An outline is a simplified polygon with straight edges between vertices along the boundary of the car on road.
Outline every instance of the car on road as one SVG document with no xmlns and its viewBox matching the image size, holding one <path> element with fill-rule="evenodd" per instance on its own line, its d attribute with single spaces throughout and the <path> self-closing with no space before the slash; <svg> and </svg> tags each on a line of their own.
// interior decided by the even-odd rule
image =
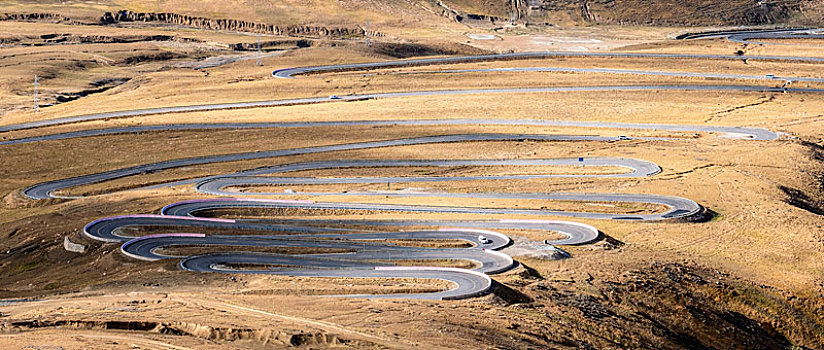
<svg viewBox="0 0 824 350">
<path fill-rule="evenodd" d="M 631 138 L 625 135 L 619 135 L 618 138 L 618 140 L 630 140 Z"/>
<path fill-rule="evenodd" d="M 340 96 L 336 95 L 332 95 L 328 98 L 331 100 L 340 100 L 341 98 Z"/>
<path fill-rule="evenodd" d="M 776 77 L 775 76 L 774 74 L 766 74 L 765 77 L 768 78 L 772 79 Z"/>
<path fill-rule="evenodd" d="M 492 242 L 491 240 L 482 235 L 479 235 L 478 237 L 478 241 L 482 244 L 491 244 Z"/>
</svg>

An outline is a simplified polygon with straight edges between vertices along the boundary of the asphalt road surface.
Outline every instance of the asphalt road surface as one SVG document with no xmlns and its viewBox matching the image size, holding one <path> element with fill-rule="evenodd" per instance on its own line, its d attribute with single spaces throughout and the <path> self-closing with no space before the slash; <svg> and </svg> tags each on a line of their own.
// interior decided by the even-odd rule
<svg viewBox="0 0 824 350">
<path fill-rule="evenodd" d="M 537 209 L 340 202 L 317 202 L 310 200 L 269 200 L 249 198 L 202 199 L 170 204 L 158 215 L 132 215 L 104 218 L 88 224 L 83 231 L 90 239 L 121 244 L 122 253 L 141 260 L 180 259 L 180 268 L 193 271 L 227 273 L 259 273 L 310 277 L 417 278 L 450 280 L 454 288 L 436 293 L 393 295 L 389 297 L 444 299 L 472 297 L 488 292 L 493 284 L 488 275 L 505 271 L 515 264 L 509 256 L 498 251 L 512 242 L 508 236 L 497 231 L 524 230 L 562 234 L 565 238 L 547 242 L 551 244 L 585 244 L 599 238 L 599 231 L 590 225 L 543 218 L 562 216 L 595 219 L 647 221 L 686 218 L 702 212 L 700 204 L 685 198 L 648 194 L 616 193 L 456 193 L 393 191 L 299 192 L 270 193 L 236 192 L 232 188 L 266 185 L 297 185 L 437 182 L 458 181 L 518 181 L 566 177 L 651 177 L 661 171 L 660 166 L 643 160 L 605 157 L 521 160 L 337 160 L 279 165 L 157 185 L 152 187 L 191 184 L 204 193 L 223 196 L 271 195 L 312 197 L 331 196 L 435 197 L 477 199 L 510 199 L 556 201 L 644 203 L 665 206 L 666 211 L 641 214 L 618 214 Z M 459 134 L 371 141 L 177 159 L 42 183 L 22 191 L 31 199 L 67 198 L 56 193 L 75 187 L 176 168 L 215 163 L 399 146 L 479 141 L 512 141 L 531 140 L 545 142 L 581 141 L 618 142 L 626 138 L 595 136 L 507 134 Z M 717 133 L 727 137 L 755 140 L 776 140 L 776 133 L 754 128 L 556 121 L 477 119 L 434 119 L 411 121 L 384 121 L 188 124 L 123 127 L 60 133 L 2 141 L 4 145 L 123 133 L 175 130 L 391 125 L 527 125 L 684 131 Z M 325 97 L 143 109 L 68 117 L 0 127 L 3 132 L 94 120 L 166 113 L 419 96 L 550 92 L 675 90 L 680 91 L 747 91 L 823 93 L 822 89 L 786 89 L 773 87 L 728 85 L 628 85 L 577 87 L 474 89 L 382 93 L 341 96 L 338 100 Z M 270 176 L 304 170 L 395 167 L 515 166 L 570 166 L 619 168 L 617 173 L 468 176 L 339 177 L 327 178 Z M 272 72 L 275 77 L 288 78 L 303 74 L 501 60 L 559 57 L 634 57 L 672 59 L 758 60 L 824 62 L 824 58 L 614 53 L 561 53 L 541 52 L 293 68 Z M 214 219 L 210 213 L 226 211 L 336 211 L 519 216 L 531 216 L 535 220 L 374 220 Z M 169 256 L 163 249 L 178 246 L 226 248 L 311 249 L 313 254 L 234 252 L 215 252 L 182 257 Z M 634 70 L 589 69 L 600 73 L 764 80 L 773 78 L 755 76 Z M 397 266 L 401 261 L 463 260 L 475 263 L 472 269 Z M 465 248 L 423 248 L 397 242 L 456 240 L 467 242 Z M 125 234 L 143 228 L 168 232 L 145 236 Z M 521 70 L 560 71 L 568 68 L 536 67 Z M 818 82 L 822 79 L 796 77 L 797 81 Z M 244 233 L 227 236 L 226 230 Z M 182 228 L 192 233 L 175 233 Z"/>
<path fill-rule="evenodd" d="M 186 257 L 180 261 L 181 268 L 194 271 L 260 273 L 314 277 L 377 277 L 445 279 L 456 286 L 444 292 L 393 296 L 419 298 L 458 298 L 479 295 L 489 290 L 492 282 L 486 274 L 502 272 L 513 265 L 510 257 L 493 251 L 511 242 L 507 236 L 488 230 L 495 229 L 523 229 L 559 232 L 568 237 L 551 244 L 583 244 L 598 238 L 598 231 L 590 226 L 566 222 L 539 220 L 496 222 L 478 221 L 349 222 L 343 224 L 374 227 L 403 226 L 427 226 L 435 229 L 426 231 L 341 232 L 341 228 L 318 226 L 318 221 L 284 224 L 261 223 L 257 220 L 226 220 L 195 217 L 199 213 L 211 210 L 263 208 L 267 209 L 377 211 L 428 213 L 494 214 L 578 217 L 623 220 L 659 220 L 691 216 L 702 209 L 697 203 L 683 198 L 639 194 L 577 194 L 573 193 L 529 194 L 485 193 L 478 194 L 430 193 L 351 193 L 345 195 L 431 196 L 609 202 L 639 202 L 666 205 L 667 212 L 642 215 L 620 215 L 600 213 L 570 212 L 535 209 L 507 209 L 352 203 L 319 203 L 307 201 L 244 199 L 199 200 L 177 203 L 164 208 L 161 215 L 138 215 L 107 218 L 90 223 L 84 231 L 89 238 L 107 242 L 121 242 L 124 254 L 144 260 L 171 258 L 156 252 L 159 248 L 178 245 L 195 246 L 261 247 L 343 249 L 348 253 L 332 253 L 303 256 L 241 252 L 205 254 Z M 503 160 L 442 160 L 420 161 L 353 160 L 301 163 L 254 169 L 239 176 L 214 177 L 200 182 L 197 187 L 201 192 L 220 191 L 226 186 L 258 178 L 249 176 L 308 170 L 363 167 L 535 166 L 578 165 L 582 162 L 577 159 Z M 470 134 L 395 140 L 273 151 L 282 156 L 295 154 L 434 142 L 539 139 L 550 141 L 585 140 L 612 141 L 616 139 L 589 136 Z M 121 228 L 142 227 L 190 227 L 194 233 L 199 229 L 231 229 L 287 233 L 290 235 L 234 236 L 191 234 L 165 234 L 134 238 L 120 236 Z M 125 176 L 138 172 L 154 171 L 164 166 L 181 165 L 165 162 L 138 169 L 125 169 L 58 181 L 30 188 L 25 193 L 33 197 L 50 198 L 53 190 Z M 621 158 L 585 158 L 583 166 L 615 166 L 626 170 L 613 174 L 592 174 L 588 176 L 642 177 L 657 174 L 661 168 L 650 162 Z M 476 245 L 465 249 L 428 249 L 362 242 L 388 239 L 460 239 Z M 479 265 L 472 270 L 420 267 L 416 269 L 392 267 L 391 260 L 469 260 Z M 525 180 L 562 176 L 549 174 L 491 177 L 389 178 L 390 181 Z M 299 184 L 384 182 L 382 178 L 280 178 L 280 183 Z M 248 157 L 272 156 L 256 152 L 238 155 L 218 156 L 218 160 L 226 161 Z M 213 162 L 215 157 L 188 159 L 184 164 Z M 477 239 L 479 231 L 491 241 L 484 244 Z M 327 195 L 329 193 L 302 193 L 309 196 Z M 441 230 L 446 227 L 458 228 L 454 230 Z M 376 259 L 387 264 L 375 264 Z"/>
<path fill-rule="evenodd" d="M 557 87 L 535 88 L 461 89 L 457 90 L 440 90 L 382 93 L 342 95 L 335 99 L 328 97 L 318 97 L 265 101 L 228 103 L 154 108 L 112 112 L 49 119 L 10 125 L 0 126 L 0 133 L 67 124 L 110 119 L 145 116 L 149 115 L 247 108 L 256 108 L 321 103 L 333 103 L 377 99 L 403 98 L 421 96 L 446 96 L 469 95 L 561 92 L 598 92 L 621 91 L 716 91 L 767 92 L 781 93 L 788 92 L 813 93 L 824 93 L 824 89 L 810 88 L 790 88 L 740 85 L 617 85 L 615 86 Z"/>
<path fill-rule="evenodd" d="M 697 132 L 718 133 L 725 137 L 761 140 L 774 140 L 779 136 L 775 133 L 761 128 L 732 127 L 722 126 L 626 123 L 550 120 L 496 119 L 431 119 L 415 120 L 402 119 L 398 120 L 329 121 L 299 122 L 241 123 L 167 124 L 94 129 L 50 134 L 0 141 L 0 145 L 12 145 L 46 141 L 119 134 L 140 134 L 148 132 L 194 130 L 217 130 L 226 129 L 230 130 L 276 128 L 344 127 L 349 126 L 422 126 L 445 125 L 486 125 L 509 126 L 546 126 L 579 127 L 607 129 L 646 130 L 661 130 L 683 132 Z"/>
<path fill-rule="evenodd" d="M 32 199 L 65 198 L 75 198 L 57 195 L 55 192 L 78 186 L 92 184 L 130 176 L 146 174 L 175 168 L 216 163 L 282 157 L 308 154 L 369 149 L 400 146 L 478 141 L 521 141 L 525 140 L 544 141 L 618 141 L 620 138 L 595 136 L 560 135 L 494 134 L 457 134 L 454 135 L 431 136 L 351 143 L 266 151 L 229 154 L 179 159 L 147 164 L 76 177 L 45 182 L 24 189 L 23 194 Z M 642 161 L 625 159 L 613 165 L 631 167 L 641 171 L 655 165 Z M 240 172 L 233 175 L 258 175 L 274 172 L 278 169 L 262 168 Z M 164 184 L 158 186 L 172 186 L 209 180 L 216 177 L 202 178 Z M 570 160 L 546 160 L 547 164 L 575 163 Z M 595 159 L 583 164 L 598 165 Z M 329 166 L 334 167 L 336 163 L 332 162 Z M 345 166 L 347 162 L 342 162 L 341 165 Z M 454 164 L 460 164 L 459 160 Z"/>
<path fill-rule="evenodd" d="M 94 221 L 84 228 L 84 234 L 94 240 L 120 243 L 124 254 L 140 260 L 180 259 L 180 267 L 190 271 L 233 273 L 255 273 L 310 277 L 403 278 L 442 279 L 453 283 L 454 287 L 448 290 L 434 293 L 377 296 L 371 295 L 362 297 L 393 297 L 439 299 L 452 299 L 476 296 L 487 292 L 491 287 L 491 279 L 486 275 L 504 272 L 516 264 L 508 255 L 495 251 L 511 243 L 508 236 L 486 229 L 526 229 L 560 233 L 568 237 L 552 243 L 559 244 L 583 244 L 598 238 L 597 230 L 587 225 L 557 221 L 431 221 L 311 220 L 281 220 L 275 223 L 251 219 L 242 220 L 205 218 L 196 216 L 208 210 L 247 207 L 270 208 L 279 205 L 299 202 L 276 200 L 206 199 L 175 203 L 164 208 L 161 215 L 131 215 L 111 217 Z M 176 246 L 225 247 L 308 248 L 315 249 L 314 254 L 303 255 L 244 252 L 225 253 L 221 252 L 182 257 L 163 254 L 162 249 Z M 242 230 L 246 232 L 260 231 L 268 234 L 229 235 L 193 233 L 174 233 L 132 237 L 123 233 L 124 228 L 137 229 L 141 227 L 179 229 L 183 227 L 193 230 Z M 477 267 L 470 269 L 395 266 L 395 262 L 411 260 L 460 260 L 473 262 Z M 467 243 L 467 248 L 424 248 L 400 245 L 391 240 L 410 242 L 418 240 L 459 240 Z M 430 230 L 401 230 L 407 226 L 433 226 L 439 228 Z M 367 231 L 350 227 L 363 225 L 383 229 Z M 486 237 L 484 242 L 479 240 L 479 233 Z"/>
<path fill-rule="evenodd" d="M 674 59 L 672 60 L 685 59 L 730 60 L 739 61 L 743 59 L 751 60 L 780 61 L 824 62 L 824 57 L 771 56 L 767 55 L 719 55 L 632 53 L 608 52 L 531 52 L 469 56 L 441 58 L 432 58 L 392 61 L 303 67 L 278 69 L 272 72 L 273 76 L 279 78 L 293 78 L 299 75 L 317 74 L 333 72 L 354 71 L 364 71 L 377 69 L 398 68 L 420 66 L 454 64 L 521 59 L 538 59 L 572 57 L 606 57 L 631 58 Z"/>
</svg>

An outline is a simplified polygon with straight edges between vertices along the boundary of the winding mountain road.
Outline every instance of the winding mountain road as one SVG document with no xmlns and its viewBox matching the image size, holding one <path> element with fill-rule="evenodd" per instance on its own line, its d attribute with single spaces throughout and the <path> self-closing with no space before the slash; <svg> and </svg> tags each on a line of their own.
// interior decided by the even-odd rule
<svg viewBox="0 0 824 350">
<path fill-rule="evenodd" d="M 105 242 L 120 243 L 123 253 L 134 258 L 148 261 L 183 258 L 178 265 L 185 270 L 204 272 L 241 273 L 258 273 L 310 277 L 411 278 L 440 279 L 452 282 L 456 287 L 442 292 L 401 295 L 406 298 L 437 299 L 464 298 L 483 294 L 491 288 L 491 279 L 486 275 L 504 272 L 514 266 L 514 262 L 508 255 L 495 251 L 511 243 L 508 236 L 486 229 L 527 229 L 561 233 L 568 238 L 552 242 L 556 244 L 579 244 L 591 241 L 598 237 L 598 231 L 589 225 L 556 221 L 432 221 L 410 220 L 403 221 L 337 220 L 281 220 L 277 224 L 252 219 L 242 220 L 205 218 L 195 216 L 208 210 L 244 207 L 269 208 L 301 202 L 275 200 L 205 199 L 188 201 L 172 204 L 164 208 L 161 215 L 131 215 L 111 217 L 94 221 L 84 228 L 84 234 L 91 239 Z M 177 246 L 223 247 L 312 248 L 317 252 L 302 255 L 244 252 L 212 253 L 183 257 L 164 254 L 161 249 Z M 193 230 L 233 230 L 256 231 L 280 234 L 258 235 L 210 235 L 199 233 L 172 233 L 133 237 L 122 234 L 124 228 L 136 229 L 142 227 L 179 229 L 184 226 Z M 473 262 L 477 267 L 470 269 L 395 266 L 394 261 L 461 260 Z M 407 241 L 424 240 L 461 240 L 472 246 L 465 248 L 423 248 L 399 245 L 391 240 Z M 341 227 L 366 225 L 379 228 L 413 226 L 439 226 L 437 230 L 386 230 L 365 232 L 361 229 Z M 399 297 L 395 295 L 381 296 L 370 295 L 362 297 Z M 485 235 L 485 242 L 478 239 L 478 233 Z"/>
<path fill-rule="evenodd" d="M 639 178 L 653 176 L 662 170 L 657 164 L 637 159 L 604 157 L 515 160 L 465 159 L 408 160 L 404 159 L 346 159 L 284 164 L 174 182 L 146 187 L 152 188 L 190 184 L 202 193 L 233 198 L 201 199 L 169 204 L 157 215 L 126 215 L 99 219 L 85 226 L 84 233 L 89 239 L 120 244 L 122 253 L 141 260 L 180 259 L 181 269 L 204 272 L 269 274 L 312 277 L 408 278 L 441 279 L 454 284 L 450 290 L 430 293 L 362 297 L 399 297 L 437 299 L 467 298 L 488 293 L 493 283 L 488 275 L 506 271 L 515 265 L 509 256 L 498 251 L 512 242 L 508 236 L 498 231 L 527 230 L 564 235 L 564 239 L 547 241 L 556 245 L 585 244 L 599 238 L 599 231 L 590 225 L 543 218 L 561 216 L 594 219 L 650 221 L 692 217 L 704 211 L 699 204 L 686 198 L 649 194 L 615 193 L 459 193 L 390 191 L 298 192 L 272 193 L 234 190 L 253 186 L 438 182 L 459 181 L 519 181 L 577 177 L 602 178 Z M 413 145 L 533 140 L 543 142 L 614 142 L 633 138 L 597 136 L 489 133 L 425 136 L 176 159 L 46 182 L 26 188 L 23 193 L 31 199 L 78 198 L 57 193 L 75 187 L 176 168 L 217 163 Z M 777 133 L 757 128 L 538 120 L 471 119 L 434 119 L 426 120 L 388 120 L 151 125 L 66 132 L 1 141 L 4 146 L 82 137 L 168 130 L 196 130 L 262 128 L 295 128 L 397 125 L 471 125 L 558 126 L 718 133 L 726 137 L 766 141 L 777 139 Z M 786 89 L 774 87 L 731 85 L 623 85 L 607 86 L 475 89 L 397 92 L 350 95 L 333 100 L 323 97 L 141 109 L 60 118 L 0 127 L 0 133 L 95 120 L 168 113 L 421 96 L 592 91 L 736 91 L 824 93 L 824 89 Z M 641 214 L 621 214 L 538 209 L 339 202 L 316 202 L 312 200 L 237 198 L 251 195 L 317 197 L 327 196 L 436 197 L 440 198 L 639 203 L 665 206 L 665 211 Z M 673 59 L 754 60 L 824 62 L 824 58 L 771 56 L 695 55 L 620 53 L 566 53 L 538 52 L 292 68 L 273 71 L 275 78 L 290 78 L 306 74 L 517 59 L 565 57 L 611 57 Z M 604 167 L 621 169 L 611 173 L 453 176 L 330 177 L 326 178 L 271 176 L 290 172 L 327 169 L 443 167 L 558 166 Z M 228 210 L 243 213 L 249 210 L 315 212 L 395 212 L 441 215 L 448 214 L 532 217 L 536 219 L 463 220 L 285 219 L 226 219 L 209 217 Z M 559 71 L 711 78 L 764 80 L 768 77 L 742 75 L 634 70 L 533 67 L 518 71 Z M 180 257 L 167 252 L 176 247 L 209 247 L 268 248 L 283 253 L 219 252 Z M 470 269 L 423 266 L 410 267 L 398 266 L 402 261 L 463 260 L 476 265 Z M 454 240 L 466 242 L 466 248 L 422 248 L 407 242 Z M 151 229 L 167 232 L 143 236 L 124 233 Z M 455 70 L 446 72 L 495 72 L 513 69 L 493 68 L 486 70 Z M 824 82 L 821 78 L 794 77 L 797 81 Z M 294 254 L 290 249 L 310 250 L 305 254 Z"/>
</svg>

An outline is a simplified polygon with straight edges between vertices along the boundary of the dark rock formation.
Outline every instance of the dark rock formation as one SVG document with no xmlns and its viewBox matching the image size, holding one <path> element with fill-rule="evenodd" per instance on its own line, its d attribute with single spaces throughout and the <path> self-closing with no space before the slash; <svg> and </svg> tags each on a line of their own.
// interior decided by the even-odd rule
<svg viewBox="0 0 824 350">
<path fill-rule="evenodd" d="M 427 0 L 420 3 L 431 11 L 442 16 L 453 20 L 462 23 L 475 26 L 489 26 L 502 24 L 520 18 L 522 12 L 519 5 L 522 0 L 506 0 L 510 2 L 509 6 L 516 12 L 512 13 L 513 18 L 507 18 L 490 15 L 469 13 L 450 6 L 439 0 Z"/>
<path fill-rule="evenodd" d="M 314 42 L 312 40 L 302 39 L 296 39 L 294 40 L 286 40 L 264 41 L 260 43 L 262 48 L 283 45 L 288 45 L 297 47 L 301 48 L 314 46 Z M 231 44 L 230 48 L 235 51 L 256 51 L 259 43 L 253 42 L 250 43 L 239 43 Z"/>
<path fill-rule="evenodd" d="M 10 21 L 33 22 L 42 22 L 65 23 L 72 24 L 76 22 L 73 19 L 56 14 L 52 13 L 4 13 L 0 15 L 0 21 Z"/>
<path fill-rule="evenodd" d="M 364 29 L 360 28 L 333 27 L 296 25 L 286 26 L 280 26 L 234 19 L 215 19 L 171 13 L 144 13 L 122 10 L 115 13 L 106 12 L 100 19 L 100 23 L 105 25 L 126 22 L 151 22 L 171 24 L 202 29 L 232 31 L 277 35 L 328 37 L 339 38 L 343 37 L 362 36 L 366 35 Z M 368 33 L 372 36 L 382 36 L 378 33 Z"/>
</svg>

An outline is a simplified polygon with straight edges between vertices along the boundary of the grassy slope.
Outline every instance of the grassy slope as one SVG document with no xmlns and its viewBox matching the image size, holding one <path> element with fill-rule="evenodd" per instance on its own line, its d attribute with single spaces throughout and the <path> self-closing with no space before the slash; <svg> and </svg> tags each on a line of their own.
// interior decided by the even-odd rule
<svg viewBox="0 0 824 350">
<path fill-rule="evenodd" d="M 0 12 L 57 12 L 63 15 L 84 17 L 90 19 L 96 18 L 102 11 L 116 11 L 122 9 L 145 12 L 173 12 L 198 16 L 222 18 L 241 18 L 249 20 L 287 25 L 300 24 L 344 25 L 363 24 L 368 19 L 374 24 L 387 27 L 443 26 L 447 21 L 420 5 L 425 0 L 403 1 L 371 0 L 282 0 L 276 1 L 252 0 L 208 1 L 159 0 L 145 1 L 121 0 L 104 0 L 96 2 L 73 2 L 16 0 L 0 3 Z M 691 1 L 665 0 L 638 1 L 634 0 L 594 0 L 586 2 L 597 23 L 610 24 L 675 25 L 735 25 L 784 23 L 821 24 L 824 10 L 820 2 L 812 0 L 775 0 L 764 6 L 750 0 L 695 0 Z M 579 0 L 544 1 L 537 2 L 547 11 L 531 11 L 527 19 L 532 22 L 548 21 L 554 24 L 581 24 L 588 23 L 583 16 L 582 7 L 585 1 Z M 444 0 L 444 4 L 451 8 L 470 13 L 508 18 L 510 14 L 509 0 Z M 521 8 L 527 8 L 527 1 L 521 0 Z"/>
<path fill-rule="evenodd" d="M 56 12 L 68 16 L 76 16 L 90 18 L 96 18 L 106 11 L 114 12 L 123 9 L 141 12 L 169 12 L 213 18 L 232 18 L 286 25 L 352 25 L 365 23 L 367 19 L 376 24 L 400 25 L 406 22 L 418 22 L 422 20 L 440 19 L 409 2 L 404 2 L 373 0 L 348 0 L 344 1 L 324 0 L 297 1 L 293 0 L 277 1 L 252 0 L 210 1 L 157 0 L 151 1 L 128 1 L 104 0 L 97 2 L 80 2 L 68 3 L 18 0 L 0 3 L 0 12 Z"/>
<path fill-rule="evenodd" d="M 381 320 L 381 331 L 432 344 L 473 347 L 492 342 L 500 347 L 511 346 L 510 338 L 525 347 L 569 346 L 678 348 L 702 344 L 720 347 L 728 343 L 739 343 L 758 335 L 763 346 L 786 345 L 784 338 L 814 348 L 821 347 L 821 217 L 784 203 L 778 185 L 788 186 L 816 196 L 815 174 L 821 174 L 821 154 L 791 141 L 763 145 L 706 138 L 687 143 L 617 145 L 603 150 L 600 145 L 487 145 L 487 153 L 478 153 L 479 146 L 441 148 L 404 148 L 405 155 L 463 157 L 482 154 L 511 157 L 535 154 L 547 157 L 572 152 L 602 155 L 626 154 L 666 164 L 666 172 L 661 178 L 633 185 L 633 191 L 685 195 L 722 212 L 722 220 L 699 226 L 676 223 L 641 225 L 591 221 L 610 235 L 628 244 L 615 251 L 589 247 L 570 248 L 575 258 L 559 262 L 523 261 L 538 272 L 495 278 L 528 298 L 521 306 L 502 306 L 489 299 L 464 301 L 444 314 L 425 303 L 390 304 L 379 314 L 368 310 L 378 304 L 363 303 L 357 311 Z M 277 146 L 271 139 L 294 143 L 298 131 L 278 133 L 166 133 L 140 136 L 123 135 L 8 148 L 0 159 L 4 166 L 3 207 L 0 252 L 10 251 L 0 261 L 4 296 L 22 296 L 91 287 L 97 290 L 123 282 L 120 291 L 146 287 L 141 283 L 167 280 L 177 290 L 199 285 L 201 278 L 223 282 L 226 277 L 183 275 L 170 266 L 135 263 L 120 256 L 115 248 L 82 241 L 76 231 L 91 219 L 121 212 L 144 213 L 191 194 L 163 192 L 137 196 L 113 195 L 100 202 L 92 200 L 30 204 L 10 192 L 45 179 L 176 156 L 178 152 L 205 152 L 217 143 L 240 150 Z M 695 99 L 696 94 L 615 94 L 545 95 L 535 99 L 499 96 L 485 98 L 482 109 L 472 97 L 453 98 L 447 103 L 436 98 L 280 108 L 273 114 L 271 109 L 158 116 L 124 122 L 242 119 L 363 118 L 375 117 L 420 118 L 443 114 L 453 117 L 559 117 L 579 119 L 755 125 L 786 132 L 821 144 L 821 101 L 805 95 L 718 94 Z M 299 85 L 267 78 L 268 67 L 327 63 L 330 57 L 353 61 L 375 60 L 361 52 L 338 47 L 309 49 L 267 61 L 263 69 L 248 62 L 202 72 L 178 70 L 150 73 L 124 87 L 40 112 L 45 115 L 76 114 L 113 105 L 126 109 L 138 101 L 165 104 L 216 99 L 271 99 L 269 91 L 277 91 L 278 97 L 394 89 L 499 85 L 512 80 L 502 77 L 441 79 L 376 76 L 366 80 L 346 74 L 304 78 Z M 800 75 L 816 75 L 815 66 L 756 63 L 745 67 L 730 63 L 684 62 L 676 68 L 663 66 L 656 69 L 727 71 L 735 69 L 765 73 L 788 69 Z M 321 306 L 287 304 L 268 295 L 262 304 L 315 315 L 328 311 L 348 325 L 355 317 L 341 311 L 340 301 L 308 300 Z M 712 42 L 702 47 L 646 47 L 650 51 L 731 50 L 728 43 Z M 61 238 L 65 235 L 90 246 L 90 253 L 80 256 L 63 251 Z M 91 79 L 96 71 L 80 70 L 65 73 L 65 80 Z M 622 183 L 602 182 L 587 185 L 591 191 L 611 191 Z M 521 75 L 518 84 L 533 85 L 547 79 L 545 75 Z M 599 64 L 637 69 L 635 61 L 607 60 Z M 118 56 L 107 45 L 93 45 L 100 55 L 114 60 Z M 621 78 L 586 75 L 587 83 L 619 82 Z M 386 129 L 380 135 L 398 137 L 411 131 Z M 109 70 L 138 71 L 134 67 L 100 66 L 105 74 Z M 170 1 L 191 11 L 219 11 Z M 128 318 L 131 313 L 104 312 L 106 318 Z M 106 159 L 81 153 L 106 149 Z M 52 317 L 90 317 L 58 311 Z M 330 133 L 317 140 L 342 143 Z M 315 280 L 284 289 L 318 286 Z M 715 269 L 746 279 L 744 283 L 726 276 Z M 381 151 L 358 154 L 363 157 L 383 156 Z M 443 331 L 454 336 L 444 340 L 434 333 Z M 408 311 L 421 315 L 410 323 Z M 726 334 L 711 333 L 715 329 L 726 329 Z M 528 65 L 524 62 L 509 62 L 511 66 Z M 572 66 L 594 63 L 565 62 Z M 155 51 L 155 44 L 140 48 Z M 270 284 L 259 289 L 272 292 Z M 120 1 L 110 8 L 126 6 Z M 356 135 L 372 137 L 368 131 Z M 659 261 L 680 263 L 659 265 Z M 147 150 L 136 155 L 135 148 Z"/>
<path fill-rule="evenodd" d="M 820 2 L 808 0 L 786 0 L 770 1 L 763 6 L 752 0 L 693 0 L 689 1 L 673 0 L 653 0 L 649 1 L 627 0 L 568 0 L 552 1 L 545 0 L 536 2 L 547 11 L 531 11 L 527 19 L 534 22 L 541 22 L 547 19 L 554 24 L 586 23 L 582 9 L 586 3 L 596 23 L 616 24 L 723 25 L 766 24 L 779 23 L 821 23 L 822 6 Z M 491 15 L 505 18 L 509 16 L 510 8 L 508 0 L 448 0 L 443 2 L 452 8 L 471 13 Z M 522 8 L 526 8 L 531 1 L 522 1 Z"/>
</svg>

